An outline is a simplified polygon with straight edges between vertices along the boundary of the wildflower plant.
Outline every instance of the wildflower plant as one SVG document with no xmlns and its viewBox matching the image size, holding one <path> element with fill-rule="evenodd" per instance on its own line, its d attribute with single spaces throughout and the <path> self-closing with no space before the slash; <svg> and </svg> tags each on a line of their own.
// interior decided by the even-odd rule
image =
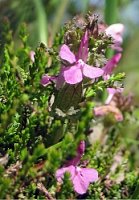
<svg viewBox="0 0 139 200">
<path fill-rule="evenodd" d="M 132 118 L 136 123 L 136 118 L 134 112 L 133 99 L 131 95 L 126 97 L 122 94 L 123 86 L 124 73 L 118 73 L 114 74 L 113 71 L 120 61 L 122 48 L 122 39 L 123 25 L 118 24 L 108 27 L 104 24 L 100 23 L 97 16 L 89 13 L 84 17 L 76 17 L 65 25 L 56 36 L 52 47 L 45 46 L 42 42 L 34 51 L 28 44 L 28 35 L 26 25 L 22 24 L 19 31 L 20 43 L 18 49 L 13 38 L 8 19 L 4 25 L 3 42 L 0 58 L 0 165 L 0 198 L 13 198 L 17 199 L 38 198 L 54 199 L 103 198 L 125 198 L 138 197 L 138 171 L 134 170 L 136 166 L 136 159 L 133 155 L 134 162 L 127 161 L 131 156 L 128 145 L 123 142 L 125 136 L 124 129 Z M 107 51 L 111 48 L 115 50 L 115 54 L 112 58 L 107 58 Z"/>
</svg>

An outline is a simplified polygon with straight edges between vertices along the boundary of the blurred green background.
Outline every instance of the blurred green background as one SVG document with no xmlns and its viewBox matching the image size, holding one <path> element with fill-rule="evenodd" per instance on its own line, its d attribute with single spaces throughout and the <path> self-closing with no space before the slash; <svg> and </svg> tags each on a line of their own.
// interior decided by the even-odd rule
<svg viewBox="0 0 139 200">
<path fill-rule="evenodd" d="M 2 30 L 2 26 L 3 20 L 8 18 L 11 24 L 11 28 L 13 31 L 13 35 L 18 46 L 17 32 L 18 34 L 19 27 L 22 22 L 26 22 L 28 27 L 29 35 L 29 42 L 33 50 L 40 42 L 44 42 L 47 46 L 51 45 L 56 34 L 59 30 L 60 26 L 73 17 L 78 14 L 83 15 L 89 11 L 99 14 L 99 19 L 104 21 L 110 24 L 119 22 L 125 24 L 124 41 L 124 45 L 123 56 L 120 64 L 117 69 L 119 71 L 123 71 L 126 73 L 125 86 L 125 92 L 133 92 L 135 96 L 135 101 L 138 105 L 139 97 L 139 63 L 138 65 L 139 50 L 139 0 L 0 0 L 0 46 L 2 43 L 1 34 Z"/>
</svg>

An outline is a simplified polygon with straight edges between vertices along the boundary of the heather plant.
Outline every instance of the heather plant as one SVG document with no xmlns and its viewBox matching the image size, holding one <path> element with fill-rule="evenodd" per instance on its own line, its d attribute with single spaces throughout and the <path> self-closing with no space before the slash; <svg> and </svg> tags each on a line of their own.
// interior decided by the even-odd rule
<svg viewBox="0 0 139 200">
<path fill-rule="evenodd" d="M 26 25 L 22 24 L 19 31 L 19 40 L 18 48 L 15 44 L 8 20 L 3 23 L 2 42 L 0 60 L 0 168 L 0 198 L 12 199 L 39 199 L 43 198 L 48 199 L 99 199 L 128 198 L 130 199 L 139 197 L 138 162 L 136 155 L 138 144 L 134 137 L 128 141 L 129 134 L 137 133 L 138 127 L 138 112 L 135 108 L 132 95 L 123 93 L 123 84 L 125 73 L 114 73 L 114 70 L 120 61 L 122 54 L 122 34 L 124 27 L 122 24 L 114 24 L 108 27 L 107 25 L 99 21 L 98 16 L 88 13 L 84 18 L 80 16 L 76 17 L 64 25 L 54 39 L 53 45 L 49 47 L 42 43 L 34 50 L 29 46 L 28 41 L 29 36 Z M 112 49 L 113 54 L 111 58 L 106 57 L 109 49 Z M 131 126 L 134 122 L 134 128 Z"/>
</svg>

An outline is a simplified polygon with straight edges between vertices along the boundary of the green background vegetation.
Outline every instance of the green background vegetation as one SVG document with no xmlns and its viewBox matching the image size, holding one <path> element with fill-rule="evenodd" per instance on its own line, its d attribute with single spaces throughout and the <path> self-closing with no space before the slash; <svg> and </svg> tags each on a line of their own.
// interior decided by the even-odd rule
<svg viewBox="0 0 139 200">
<path fill-rule="evenodd" d="M 49 97 L 53 91 L 52 86 L 45 90 L 40 84 L 41 75 L 46 72 L 44 66 L 49 62 L 49 56 L 46 56 L 44 46 L 40 46 L 40 41 L 50 48 L 54 41 L 55 52 L 51 52 L 53 59 L 52 66 L 60 66 L 57 59 L 58 48 L 61 43 L 63 33 L 60 27 L 67 21 L 78 14 L 84 15 L 88 11 L 95 13 L 99 13 L 101 19 L 108 24 L 115 23 L 125 23 L 125 30 L 123 48 L 123 56 L 116 72 L 126 72 L 125 85 L 125 94 L 133 93 L 134 97 L 134 110 L 132 113 L 124 112 L 125 120 L 121 123 L 115 123 L 111 117 L 102 122 L 108 135 L 107 139 L 105 144 L 96 143 L 92 146 L 88 146 L 85 156 L 85 159 L 89 160 L 89 166 L 97 169 L 100 175 L 100 180 L 96 183 L 90 186 L 87 195 L 82 198 L 91 198 L 95 199 L 100 198 L 128 198 L 130 199 L 139 198 L 139 181 L 138 174 L 139 162 L 138 158 L 139 140 L 139 70 L 138 66 L 139 44 L 139 23 L 137 14 L 139 10 L 139 5 L 138 0 L 108 0 L 104 1 L 74 0 L 0 0 L 0 58 L 1 68 L 0 75 L 1 79 L 0 88 L 1 99 L 0 110 L 1 114 L 0 139 L 1 166 L 0 167 L 0 198 L 19 198 L 17 199 L 36 198 L 41 199 L 45 197 L 44 192 L 37 189 L 37 183 L 43 182 L 49 193 L 57 198 L 81 198 L 75 194 L 66 174 L 61 193 L 54 177 L 55 171 L 68 156 L 73 156 L 78 142 L 86 137 L 90 127 L 91 113 L 92 104 L 87 104 L 85 109 L 82 109 L 79 116 L 74 115 L 75 119 L 71 122 L 70 116 L 66 117 L 55 117 L 52 119 L 47 109 Z M 111 167 L 115 162 L 115 154 L 121 158 L 121 162 L 114 173 L 111 172 Z M 30 50 L 36 50 L 36 57 L 34 65 L 29 59 L 29 54 Z M 59 136 L 59 132 L 67 133 L 62 143 L 57 143 Z M 77 116 L 79 121 L 78 127 L 69 125 L 75 121 Z M 124 179 L 118 183 L 118 178 L 124 175 Z M 109 182 L 105 181 L 107 174 L 110 178 Z M 50 72 L 57 72 L 58 68 L 50 70 Z M 75 142 L 70 143 L 73 139 Z M 50 146 L 55 143 L 56 145 Z"/>
</svg>

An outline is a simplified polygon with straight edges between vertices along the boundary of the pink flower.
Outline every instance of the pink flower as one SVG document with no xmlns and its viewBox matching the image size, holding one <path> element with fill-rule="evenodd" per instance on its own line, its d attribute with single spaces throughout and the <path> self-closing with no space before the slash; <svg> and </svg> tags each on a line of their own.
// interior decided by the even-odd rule
<svg viewBox="0 0 139 200">
<path fill-rule="evenodd" d="M 58 169 L 56 173 L 56 177 L 59 182 L 61 182 L 65 172 L 69 172 L 71 176 L 71 180 L 73 184 L 74 189 L 78 194 L 82 194 L 86 193 L 90 183 L 93 182 L 97 181 L 98 179 L 98 173 L 95 169 L 87 168 L 82 168 L 71 165 L 70 166 L 61 168 L 62 169 Z"/>
<path fill-rule="evenodd" d="M 106 64 L 103 68 L 104 72 L 103 78 L 105 79 L 103 80 L 107 80 L 109 79 L 111 74 L 112 74 L 112 72 L 115 68 L 119 62 L 121 58 L 122 54 L 120 53 L 118 53 L 112 57 Z M 108 104 L 109 104 L 113 97 L 115 93 L 120 92 L 124 91 L 123 90 L 123 88 L 107 88 L 108 94 L 109 94 L 107 98 L 105 103 Z"/>
<path fill-rule="evenodd" d="M 62 182 L 62 180 L 64 177 L 65 172 L 69 172 L 71 176 L 70 178 L 73 184 L 74 189 L 78 194 L 82 194 L 86 193 L 90 183 L 98 180 L 98 173 L 95 169 L 89 168 L 81 168 L 76 165 L 80 163 L 79 162 L 83 154 L 85 149 L 85 145 L 84 141 L 81 141 L 77 150 L 77 156 L 67 163 L 66 166 L 61 168 L 56 171 L 56 177 L 58 182 Z"/>
<path fill-rule="evenodd" d="M 120 46 L 123 42 L 122 33 L 123 35 L 124 29 L 124 25 L 119 23 L 115 24 L 113 24 L 109 26 L 109 27 L 105 29 L 106 35 L 110 36 L 112 37 L 114 41 L 114 46 L 113 44 L 112 48 L 118 51 L 122 51 L 122 48 Z"/>
<path fill-rule="evenodd" d="M 69 66 L 67 67 L 63 66 L 62 69 L 62 71 L 60 75 L 61 77 L 63 76 L 66 82 L 70 84 L 76 84 L 82 81 L 84 76 L 92 79 L 97 78 L 103 75 L 103 70 L 99 68 L 94 67 L 86 64 L 87 59 L 88 55 L 88 32 L 86 31 L 81 41 L 79 49 L 77 56 L 74 55 L 70 50 L 68 46 L 64 44 L 61 48 L 60 50 L 60 54 L 59 54 L 61 59 L 68 62 L 69 64 Z"/>
<path fill-rule="evenodd" d="M 46 74 L 44 75 L 43 75 L 40 82 L 42 86 L 43 85 L 45 87 L 51 83 L 52 82 L 56 80 L 56 77 L 54 76 L 49 76 Z"/>
</svg>

